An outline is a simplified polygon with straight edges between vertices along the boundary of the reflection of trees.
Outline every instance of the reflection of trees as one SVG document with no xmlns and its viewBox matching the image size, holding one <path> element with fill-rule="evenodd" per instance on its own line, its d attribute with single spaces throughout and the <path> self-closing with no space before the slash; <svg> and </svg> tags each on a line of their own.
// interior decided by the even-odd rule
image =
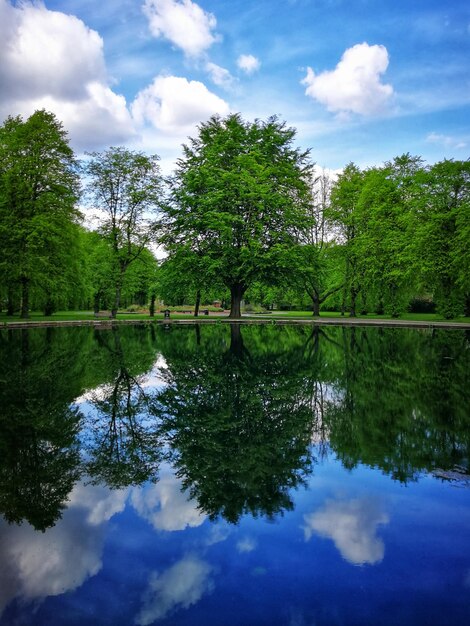
<svg viewBox="0 0 470 626">
<path fill-rule="evenodd" d="M 91 469 L 95 480 L 108 479 L 112 486 L 148 479 L 150 462 L 154 473 L 156 453 L 148 436 L 148 428 L 144 429 L 145 416 L 140 415 L 142 390 L 138 389 L 139 372 L 150 368 L 155 359 L 155 334 L 152 328 L 135 327 L 119 333 L 95 332 L 89 328 L 36 329 L 0 332 L 0 511 L 8 521 L 18 523 L 25 519 L 42 531 L 56 522 L 75 483 L 84 472 Z M 80 456 L 79 431 L 88 425 L 82 413 L 70 404 L 87 388 L 95 388 L 108 379 L 115 381 L 102 389 L 112 389 L 109 397 L 99 396 L 99 420 L 93 423 L 95 439 L 81 435 L 89 444 L 93 443 L 96 456 L 83 463 Z M 111 438 L 117 443 L 107 455 L 106 439 L 101 442 L 99 436 L 112 430 Z"/>
<path fill-rule="evenodd" d="M 32 335 L 28 331 L 0 333 L 0 389 L 0 511 L 8 521 L 18 523 L 25 519 L 38 529 L 43 530 L 53 525 L 60 516 L 68 495 L 79 476 L 79 452 L 77 438 L 80 419 L 79 411 L 69 408 L 75 384 L 76 361 L 74 349 L 80 345 L 84 333 L 79 333 L 73 345 L 65 345 L 59 336 L 43 329 Z"/>
<path fill-rule="evenodd" d="M 312 440 L 324 453 L 331 449 L 348 469 L 362 462 L 403 481 L 415 479 L 421 470 L 448 477 L 457 465 L 467 471 L 470 454 L 470 337 L 462 331 L 346 328 L 321 329 L 316 326 L 277 326 L 204 325 L 170 327 L 139 326 L 100 331 L 85 328 L 0 331 L 0 511 L 11 522 L 26 520 L 41 530 L 55 523 L 77 478 L 85 472 L 95 481 L 118 487 L 156 479 L 164 442 L 183 484 L 207 515 L 235 521 L 244 513 L 273 515 L 293 507 L 289 490 L 302 484 L 312 469 Z M 151 390 L 142 375 L 154 364 L 157 344 L 168 363 L 160 372 L 168 384 L 162 391 Z M 72 400 L 91 388 L 80 411 L 71 408 Z M 83 442 L 84 454 L 79 457 L 79 438 Z"/>
<path fill-rule="evenodd" d="M 293 506 L 289 490 L 301 484 L 311 471 L 312 461 L 309 450 L 312 426 L 309 398 L 302 392 L 306 377 L 304 353 L 306 340 L 305 333 L 264 326 L 242 328 L 238 325 L 231 325 L 230 344 L 226 333 L 227 329 L 203 327 L 190 348 L 182 352 L 177 343 L 168 342 L 164 353 L 168 366 L 165 374 L 168 386 L 155 397 L 154 412 L 162 421 L 161 432 L 170 445 L 172 459 L 185 488 L 211 518 L 221 515 L 233 523 L 244 513 L 274 515 Z"/>
<path fill-rule="evenodd" d="M 330 445 L 348 468 L 361 462 L 381 469 L 402 481 L 416 478 L 418 472 L 424 470 L 431 471 L 437 467 L 448 468 L 468 460 L 470 451 L 470 391 L 468 338 L 463 332 L 436 330 L 432 333 L 399 329 L 344 329 L 344 366 L 336 384 L 338 402 L 331 405 L 325 417 L 330 435 Z"/>
<path fill-rule="evenodd" d="M 137 485 L 151 479 L 155 481 L 161 456 L 157 433 L 148 415 L 148 396 L 142 384 L 145 377 L 134 372 L 141 371 L 146 357 L 145 351 L 149 346 L 145 343 L 123 344 L 120 331 L 114 327 L 112 332 L 96 332 L 96 338 L 101 350 L 109 355 L 113 366 L 112 381 L 103 385 L 91 394 L 92 414 L 88 420 L 86 473 L 96 482 L 104 481 L 108 486 L 117 488 L 130 485 Z M 153 360 L 154 352 L 150 351 Z"/>
</svg>

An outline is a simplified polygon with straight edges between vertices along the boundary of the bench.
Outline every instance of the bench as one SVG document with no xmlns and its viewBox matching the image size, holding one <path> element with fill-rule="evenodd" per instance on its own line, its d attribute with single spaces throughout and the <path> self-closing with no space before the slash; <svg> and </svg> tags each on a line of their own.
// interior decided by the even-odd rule
<svg viewBox="0 0 470 626">
<path fill-rule="evenodd" d="M 111 311 L 99 311 L 94 313 L 94 316 L 97 320 L 97 318 L 102 318 L 111 319 L 112 317 Z"/>
</svg>

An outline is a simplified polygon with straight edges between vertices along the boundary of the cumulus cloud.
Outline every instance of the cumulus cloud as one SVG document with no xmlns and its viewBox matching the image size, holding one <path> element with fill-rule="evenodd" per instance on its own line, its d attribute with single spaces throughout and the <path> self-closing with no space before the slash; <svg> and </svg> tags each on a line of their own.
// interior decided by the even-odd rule
<svg viewBox="0 0 470 626">
<path fill-rule="evenodd" d="M 156 530 L 173 531 L 183 530 L 188 527 L 198 527 L 204 522 L 205 516 L 197 508 L 194 502 L 190 501 L 182 491 L 181 481 L 169 471 L 162 475 L 158 483 L 141 489 L 135 489 L 132 494 L 131 501 L 134 507 L 141 517 L 147 520 Z"/>
<path fill-rule="evenodd" d="M 384 545 L 382 540 L 376 536 L 377 526 L 383 524 L 387 524 L 389 520 L 388 516 L 382 509 L 378 502 L 370 498 L 347 500 L 329 500 L 324 507 L 316 512 L 304 515 L 304 534 L 307 542 L 315 534 L 332 540 L 344 559 L 355 565 L 379 563 L 383 558 L 384 554 Z"/>
<path fill-rule="evenodd" d="M 216 113 L 223 115 L 229 114 L 229 106 L 224 100 L 208 90 L 204 84 L 198 81 L 189 81 L 185 78 L 174 76 L 157 76 L 150 86 L 139 92 L 131 107 L 132 114 L 136 123 L 141 124 L 149 123 L 159 130 L 171 133 L 180 133 L 184 134 L 191 131 L 198 123 L 205 121 L 212 115 Z"/>
<path fill-rule="evenodd" d="M 219 86 L 226 88 L 230 88 L 235 80 L 228 70 L 209 61 L 206 65 L 206 69 L 209 74 L 211 79 L 213 83 Z"/>
<path fill-rule="evenodd" d="M 246 55 L 243 54 L 238 57 L 237 62 L 237 66 L 243 71 L 248 74 L 252 74 L 260 68 L 260 61 L 254 56 L 250 54 Z"/>
<path fill-rule="evenodd" d="M 76 17 L 48 9 L 41 3 L 23 2 L 14 7 L 8 0 L 0 0 L 0 118 L 10 114 L 28 116 L 42 106 L 55 113 L 69 131 L 72 140 L 77 147 L 100 146 L 112 141 L 118 142 L 127 140 L 135 135 L 132 119 L 127 109 L 125 99 L 112 91 L 108 84 L 101 37 Z"/>
<path fill-rule="evenodd" d="M 196 557 L 188 556 L 181 560 L 161 574 L 155 572 L 151 574 L 148 586 L 143 598 L 143 606 L 135 621 L 140 626 L 146 626 L 164 618 L 170 613 L 176 610 L 185 609 L 197 603 L 202 597 L 213 589 L 213 582 L 210 576 L 212 568 L 208 563 Z"/>
<path fill-rule="evenodd" d="M 187 56 L 198 57 L 220 38 L 214 32 L 216 25 L 216 19 L 214 15 L 203 10 L 198 4 L 188 0 L 145 0 L 143 10 L 148 20 L 151 33 L 156 37 L 161 37 L 169 41 L 182 50 Z"/>
<path fill-rule="evenodd" d="M 393 86 L 381 83 L 381 76 L 387 69 L 389 62 L 387 49 L 381 45 L 375 45 L 369 46 L 366 42 L 347 49 L 334 70 L 316 74 L 309 66 L 306 76 L 301 83 L 307 86 L 305 93 L 325 106 L 329 111 L 341 113 L 356 113 L 364 116 L 377 115 L 385 111 L 393 94 Z"/>
</svg>

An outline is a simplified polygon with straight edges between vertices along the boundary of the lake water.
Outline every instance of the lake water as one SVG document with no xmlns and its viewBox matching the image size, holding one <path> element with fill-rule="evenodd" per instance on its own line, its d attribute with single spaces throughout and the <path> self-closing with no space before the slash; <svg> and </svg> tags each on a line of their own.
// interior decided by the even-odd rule
<svg viewBox="0 0 470 626">
<path fill-rule="evenodd" d="M 468 625 L 470 621 L 470 332 L 461 331 L 262 325 L 125 326 L 118 329 L 68 328 L 0 331 L 0 625 L 202 625 L 207 626 Z"/>
</svg>

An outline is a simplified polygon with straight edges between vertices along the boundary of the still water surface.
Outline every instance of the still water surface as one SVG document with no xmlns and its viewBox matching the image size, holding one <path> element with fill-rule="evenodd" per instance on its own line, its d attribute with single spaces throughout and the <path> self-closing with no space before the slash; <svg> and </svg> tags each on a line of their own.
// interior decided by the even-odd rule
<svg viewBox="0 0 470 626">
<path fill-rule="evenodd" d="M 256 326 L 214 324 L 199 326 L 134 326 L 111 330 L 64 328 L 0 332 L 0 625 L 197 625 L 212 626 L 259 625 L 313 626 L 332 625 L 467 625 L 470 621 L 470 335 L 464 331 Z"/>
</svg>

